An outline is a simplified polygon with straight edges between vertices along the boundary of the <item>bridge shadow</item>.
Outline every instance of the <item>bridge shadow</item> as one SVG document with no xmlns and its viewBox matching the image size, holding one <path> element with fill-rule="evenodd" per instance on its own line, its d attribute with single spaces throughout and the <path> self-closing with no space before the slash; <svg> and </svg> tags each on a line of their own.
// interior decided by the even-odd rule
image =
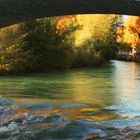
<svg viewBox="0 0 140 140">
<path fill-rule="evenodd" d="M 140 9 L 139 11 L 140 3 L 140 2 L 135 0 L 60 0 L 41 0 L 37 1 L 29 0 L 11 0 L 13 1 L 6 0 L 2 0 L 4 1 L 0 1 L 0 27 L 3 27 L 14 24 L 33 19 L 41 18 L 45 17 L 60 16 L 64 15 L 83 14 L 112 14 L 131 15 L 136 15 L 136 16 L 140 15 Z"/>
</svg>

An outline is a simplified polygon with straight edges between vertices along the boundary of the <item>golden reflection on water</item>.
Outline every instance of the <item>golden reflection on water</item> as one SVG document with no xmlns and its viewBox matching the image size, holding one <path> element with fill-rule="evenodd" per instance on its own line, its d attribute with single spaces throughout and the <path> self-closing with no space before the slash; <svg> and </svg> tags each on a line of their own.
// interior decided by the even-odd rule
<svg viewBox="0 0 140 140">
<path fill-rule="evenodd" d="M 116 100 L 121 101 L 119 100 L 120 98 L 122 102 L 128 101 L 132 99 L 134 97 L 135 99 L 136 93 L 136 82 L 135 77 L 132 76 L 135 76 L 137 73 L 136 64 L 132 62 L 130 64 L 128 61 L 127 66 L 125 62 L 123 66 L 122 64 L 120 65 L 121 64 L 117 64 L 121 66 L 117 66 L 121 68 L 116 70 L 114 75 L 115 75 L 114 79 L 115 83 L 115 88 L 117 92 L 117 94 L 115 94 Z"/>
<path fill-rule="evenodd" d="M 22 83 L 23 77 L 16 79 L 18 81 L 14 83 L 8 79 L 8 83 L 12 83 L 11 89 L 13 88 L 14 90 L 7 90 L 7 95 L 12 95 L 16 91 L 18 96 L 8 97 L 18 104 L 14 108 L 20 111 L 16 115 L 12 115 L 8 116 L 5 120 L 10 120 L 12 118 L 23 118 L 25 113 L 47 116 L 47 115 L 57 113 L 62 115 L 70 120 L 83 119 L 89 119 L 97 121 L 108 120 L 118 118 L 120 117 L 120 114 L 116 111 L 105 110 L 104 107 L 118 104 L 122 104 L 121 109 L 126 112 L 133 112 L 140 113 L 140 95 L 139 97 L 140 89 L 140 67 L 135 63 L 124 62 L 114 61 L 115 66 L 110 68 L 100 69 L 80 70 L 69 72 L 66 74 L 63 73 L 41 77 L 40 79 L 36 78 L 27 78 L 29 77 L 24 78 L 24 84 Z M 37 103 L 45 104 L 50 102 L 57 105 L 52 108 L 46 109 L 38 109 L 34 110 L 28 109 L 22 106 L 22 103 L 27 104 L 39 104 Z M 66 104 L 73 104 L 71 105 L 79 104 L 83 104 L 80 106 L 74 106 L 61 107 Z M 25 94 L 29 94 L 32 98 L 28 98 L 28 96 L 23 97 L 19 98 L 20 96 Z M 0 93 L 4 91 L 3 86 L 3 82 L 0 86 L 0 90 L 1 89 Z M 39 92 L 36 97 L 34 94 Z M 37 80 L 39 82 L 37 85 Z M 14 84 L 16 85 L 14 88 Z M 15 90 L 16 88 L 19 90 Z M 0 120 L 0 121 L 4 121 L 4 120 Z"/>
<path fill-rule="evenodd" d="M 139 80 L 137 79 L 139 76 L 140 69 L 140 65 L 133 62 L 125 62 L 119 63 L 118 61 L 118 65 L 116 62 L 117 67 L 119 67 L 119 69 L 116 69 L 116 71 L 114 73 L 115 76 L 113 77 L 115 82 L 115 87 L 116 93 L 115 91 L 115 96 L 113 96 L 117 99 L 115 99 L 118 104 L 122 104 L 122 110 L 125 110 L 125 112 L 132 113 L 140 113 L 140 95 L 139 97 L 140 90 L 139 92 L 140 88 Z"/>
<path fill-rule="evenodd" d="M 96 121 L 99 121 L 113 119 L 118 118 L 119 116 L 118 114 L 105 111 L 100 111 L 101 108 L 99 106 L 87 107 L 89 106 L 85 107 L 76 107 L 60 108 L 61 107 L 51 109 L 39 110 L 35 110 L 35 111 L 28 109 L 25 108 L 21 106 L 13 106 L 12 109 L 20 111 L 16 114 L 7 116 L 6 118 L 0 119 L 0 122 L 4 122 L 3 123 L 8 121 L 12 119 L 24 118 L 25 117 L 25 113 L 27 113 L 37 115 L 47 116 L 53 114 L 60 114 L 62 115 L 69 120 L 84 119 L 88 119 Z M 41 104 L 41 100 L 37 101 L 36 99 L 36 103 L 40 102 Z M 34 103 L 35 103 L 35 101 L 31 102 Z M 42 103 L 44 103 L 43 101 Z"/>
</svg>

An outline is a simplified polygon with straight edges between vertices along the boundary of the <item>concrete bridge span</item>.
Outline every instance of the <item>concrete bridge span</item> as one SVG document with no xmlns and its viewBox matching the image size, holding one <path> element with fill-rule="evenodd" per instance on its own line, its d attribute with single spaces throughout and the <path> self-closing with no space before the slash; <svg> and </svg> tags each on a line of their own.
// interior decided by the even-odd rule
<svg viewBox="0 0 140 140">
<path fill-rule="evenodd" d="M 77 14 L 95 14 L 93 13 L 100 14 L 112 14 L 131 15 L 135 15 L 139 16 L 140 14 L 140 1 L 132 0 L 0 0 L 0 28 L 3 27 L 32 19 L 47 17 L 56 16 L 66 15 Z"/>
</svg>

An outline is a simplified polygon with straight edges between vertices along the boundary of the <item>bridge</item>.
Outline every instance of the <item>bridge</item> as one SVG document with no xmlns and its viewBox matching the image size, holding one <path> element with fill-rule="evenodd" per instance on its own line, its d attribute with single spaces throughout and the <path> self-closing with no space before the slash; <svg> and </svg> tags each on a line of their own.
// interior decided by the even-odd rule
<svg viewBox="0 0 140 140">
<path fill-rule="evenodd" d="M 138 0 L 0 0 L 0 28 L 3 27 L 14 24 L 32 19 L 55 16 L 65 15 L 82 14 L 95 14 L 93 13 L 100 14 L 112 14 L 131 15 L 135 15 L 139 16 L 140 14 L 140 1 Z"/>
</svg>

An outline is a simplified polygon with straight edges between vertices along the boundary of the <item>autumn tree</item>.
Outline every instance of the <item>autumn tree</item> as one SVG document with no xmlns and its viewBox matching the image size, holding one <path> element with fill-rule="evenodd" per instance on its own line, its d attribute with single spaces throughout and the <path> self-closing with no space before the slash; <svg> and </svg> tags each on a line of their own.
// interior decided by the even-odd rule
<svg viewBox="0 0 140 140">
<path fill-rule="evenodd" d="M 61 28 L 60 19 L 58 22 L 58 16 L 57 18 L 53 17 L 55 18 L 47 18 L 36 21 L 36 23 L 33 21 L 29 23 L 25 23 L 24 28 L 29 29 L 25 38 L 22 47 L 24 51 L 29 53 L 30 55 L 29 62 L 29 66 L 26 68 L 30 71 L 45 71 L 49 69 L 61 69 L 70 68 L 72 64 L 71 64 L 73 60 L 73 53 L 74 55 L 73 49 L 74 45 L 73 47 L 74 38 L 73 33 L 79 27 L 75 24 L 70 23 L 65 25 L 65 30 L 63 26 Z M 36 26 L 33 25 L 36 24 Z M 30 30 L 31 27 L 32 30 Z"/>
<path fill-rule="evenodd" d="M 126 47 L 130 48 L 131 46 L 132 51 L 132 55 L 137 54 L 135 53 L 139 52 L 140 46 L 140 17 L 134 16 L 128 16 L 128 18 L 124 20 L 124 24 L 119 31 L 121 31 L 118 37 L 119 37 L 118 41 L 122 44 L 126 44 L 126 45 L 125 49 Z"/>
<path fill-rule="evenodd" d="M 115 15 L 91 15 L 87 14 L 89 15 L 78 15 L 77 18 L 78 22 L 83 26 L 83 29 L 77 32 L 76 41 L 76 43 L 79 45 L 83 43 L 81 42 L 85 42 L 85 40 L 91 39 L 100 41 L 105 43 L 108 44 L 108 43 L 116 41 L 115 38 L 116 40 L 115 34 L 116 36 L 116 29 L 120 23 L 121 16 Z"/>
<path fill-rule="evenodd" d="M 27 55 L 23 53 L 21 46 L 21 43 L 24 37 L 24 34 L 22 33 L 21 26 L 19 23 L 18 25 L 14 25 L 4 28 L 0 30 L 0 71 L 3 72 L 8 72 L 12 73 L 19 72 L 23 72 L 26 62 Z"/>
<path fill-rule="evenodd" d="M 81 60 L 86 58 L 86 62 L 91 66 L 93 66 L 97 64 L 99 65 L 115 57 L 116 55 L 117 49 L 116 34 L 116 30 L 119 25 L 120 27 L 121 17 L 122 16 L 114 15 L 78 15 L 77 18 L 78 23 L 84 28 L 81 30 L 77 31 L 76 36 L 76 46 L 78 46 L 77 50 L 80 50 L 78 56 L 82 58 L 81 59 L 77 58 L 77 61 L 78 59 L 80 64 L 81 62 Z"/>
<path fill-rule="evenodd" d="M 1 51 L 0 58 L 0 71 L 3 72 L 45 72 L 50 69 L 65 69 L 75 67 L 88 67 L 100 65 L 111 59 L 115 57 L 116 51 L 116 28 L 119 24 L 120 16 L 112 15 L 73 15 L 71 16 L 64 16 L 39 19 L 28 21 L 21 24 L 8 27 L 0 30 L 0 47 Z"/>
</svg>

